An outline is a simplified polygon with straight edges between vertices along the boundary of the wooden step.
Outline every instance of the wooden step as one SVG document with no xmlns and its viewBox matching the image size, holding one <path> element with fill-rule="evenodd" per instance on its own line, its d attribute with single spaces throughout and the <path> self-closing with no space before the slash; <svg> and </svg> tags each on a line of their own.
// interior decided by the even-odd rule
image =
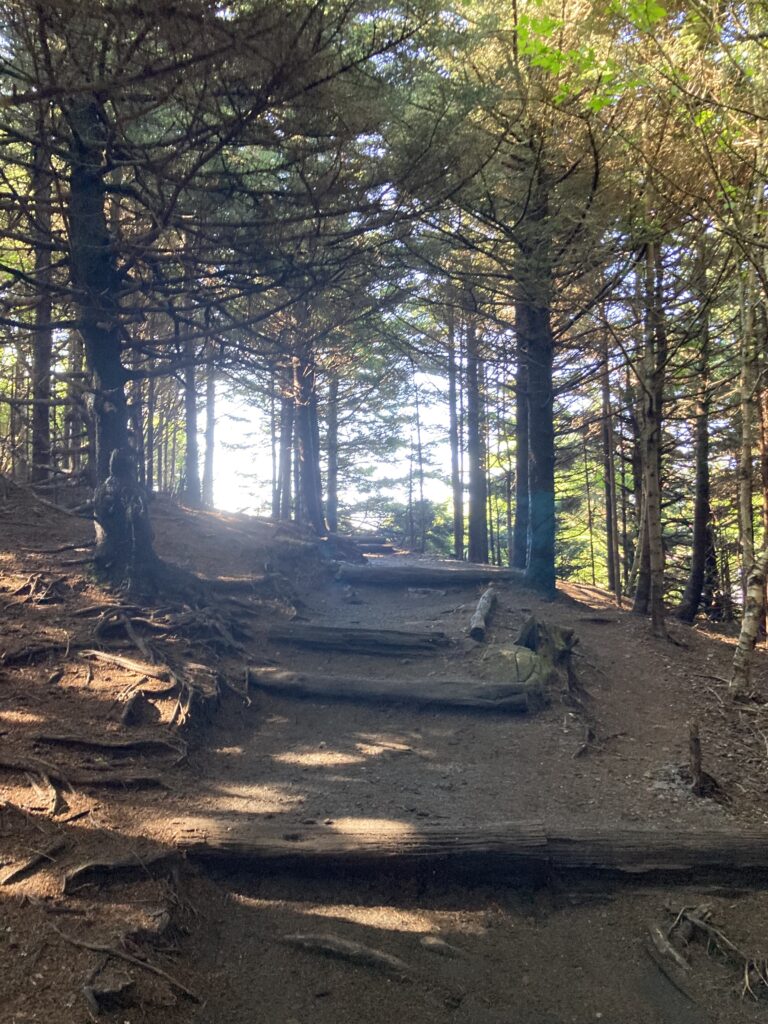
<svg viewBox="0 0 768 1024">
<path fill-rule="evenodd" d="M 398 678 L 392 679 L 370 678 L 363 675 L 353 676 L 324 676 L 273 668 L 249 668 L 249 685 L 289 697 L 352 701 L 375 704 L 397 703 L 426 707 L 520 713 L 524 713 L 542 704 L 544 700 L 540 684 L 540 673 L 531 674 L 531 681 L 491 682 L 473 679 L 455 680 L 416 679 Z M 533 661 L 523 668 L 532 672 L 535 667 Z"/>
<path fill-rule="evenodd" d="M 479 825 L 416 824 L 386 819 L 339 819 L 328 825 L 276 825 L 259 818 L 215 816 L 183 818 L 174 822 L 173 844 L 187 854 L 209 860 L 236 860 L 260 863 L 281 861 L 353 865 L 389 861 L 407 863 L 436 864 L 462 859 L 503 869 L 538 866 L 566 870 L 618 872 L 632 874 L 652 872 L 682 872 L 697 869 L 718 869 L 733 872 L 768 870 L 768 830 L 730 832 L 710 830 L 682 831 L 590 827 L 558 828 L 538 819 Z"/>
<path fill-rule="evenodd" d="M 329 626 L 320 624 L 309 624 L 294 622 L 271 627 L 267 635 L 270 641 L 287 643 L 313 649 L 328 649 L 351 653 L 398 656 L 409 654 L 428 653 L 450 645 L 451 641 L 445 633 L 437 631 L 426 632 Z"/>
<path fill-rule="evenodd" d="M 337 574 L 337 579 L 354 585 L 407 586 L 437 586 L 444 587 L 470 585 L 496 580 L 501 581 L 511 580 L 522 581 L 522 573 L 518 570 L 456 562 L 442 565 L 420 564 L 396 565 L 389 564 L 341 565 Z"/>
</svg>

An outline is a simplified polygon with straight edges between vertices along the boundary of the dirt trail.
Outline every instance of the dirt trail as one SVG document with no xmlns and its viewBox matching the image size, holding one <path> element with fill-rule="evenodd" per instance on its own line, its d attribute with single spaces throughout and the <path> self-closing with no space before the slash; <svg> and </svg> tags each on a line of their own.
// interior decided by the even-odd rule
<svg viewBox="0 0 768 1024">
<path fill-rule="evenodd" d="M 768 782 L 762 704 L 735 708 L 723 693 L 732 639 L 715 629 L 672 629 L 681 646 L 653 641 L 644 621 L 614 608 L 607 595 L 588 587 L 566 586 L 552 605 L 516 584 L 504 584 L 485 643 L 467 639 L 469 620 L 482 586 L 396 589 L 356 586 L 358 604 L 324 564 L 289 536 L 283 548 L 275 527 L 243 517 L 199 514 L 161 505 L 154 512 L 162 554 L 208 576 L 235 577 L 278 571 L 275 599 L 243 598 L 241 650 L 216 652 L 199 635 L 173 641 L 208 655 L 231 684 L 216 715 L 187 734 L 188 761 L 151 755 L 122 758 L 120 765 L 157 773 L 160 789 L 76 790 L 66 794 L 68 807 L 50 818 L 49 794 L 20 773 L 0 775 L 0 794 L 8 803 L 0 818 L 0 858 L 11 868 L 51 839 L 64 838 L 66 848 L 44 869 L 0 892 L 5 975 L 0 982 L 0 1022 L 83 1024 L 81 984 L 98 959 L 60 936 L 123 943 L 127 921 L 141 936 L 143 954 L 205 998 L 199 1010 L 160 980 L 128 967 L 139 988 L 133 1002 L 101 1013 L 104 1021 L 215 1024 L 331 1024 L 339 1021 L 492 1022 L 735 1022 L 764 1016 L 764 1008 L 739 998 L 739 971 L 693 944 L 689 982 L 696 1004 L 682 996 L 646 952 L 649 923 L 669 924 L 681 906 L 710 902 L 716 922 L 744 949 L 768 952 L 763 892 L 644 884 L 638 887 L 551 877 L 517 887 L 508 879 L 455 877 L 447 872 L 307 877 L 175 868 L 166 859 L 152 869 L 153 853 L 169 854 L 180 821 L 191 815 L 227 815 L 299 832 L 304 825 L 343 830 L 345 821 L 418 830 L 430 825 L 478 825 L 534 817 L 568 826 L 734 829 L 768 823 Z M 46 749 L 33 741 L 36 733 L 67 730 L 110 736 L 135 735 L 114 722 L 115 702 L 137 674 L 99 663 L 89 679 L 84 662 L 66 647 L 86 622 L 77 611 L 104 599 L 73 551 L 34 553 L 87 540 L 88 524 L 25 506 L 7 511 L 2 610 L 5 650 L 41 641 L 65 644 L 57 653 L 2 669 L 0 720 L 4 755 L 24 753 L 101 771 L 116 759 Z M 578 632 L 580 678 L 594 698 L 598 742 L 584 749 L 584 722 L 555 686 L 548 707 L 529 716 L 291 700 L 251 689 L 248 705 L 242 696 L 245 663 L 378 678 L 498 678 L 501 654 L 530 613 Z M 292 605 L 306 622 L 444 631 L 456 642 L 448 649 L 402 658 L 311 652 L 266 639 L 272 623 L 285 622 Z M 408 965 L 407 977 L 284 943 L 295 932 L 351 940 L 398 957 Z M 718 780 L 726 802 L 693 798 L 679 770 L 687 758 L 687 721 L 700 720 L 705 769 Z M 86 877 L 62 897 L 61 876 L 83 861 L 110 853 L 135 862 L 127 878 Z M 36 572 L 63 578 L 56 601 L 39 603 L 16 590 Z M 139 735 L 164 735 L 174 701 L 158 699 Z M 146 933 L 164 910 L 174 929 L 147 948 Z M 764 687 L 765 660 L 761 653 L 756 676 Z"/>
</svg>

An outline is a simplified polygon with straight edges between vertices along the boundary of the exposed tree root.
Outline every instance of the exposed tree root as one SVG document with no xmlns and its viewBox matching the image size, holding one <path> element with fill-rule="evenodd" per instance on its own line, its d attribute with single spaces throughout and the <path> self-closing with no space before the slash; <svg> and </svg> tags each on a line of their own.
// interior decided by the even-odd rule
<svg viewBox="0 0 768 1024">
<path fill-rule="evenodd" d="M 134 966 L 142 969 L 163 979 L 176 991 L 191 1001 L 198 1004 L 202 1002 L 201 998 L 164 970 L 145 960 L 140 959 L 116 947 L 80 940 L 63 932 L 54 925 L 52 925 L 53 930 L 65 941 L 76 947 L 84 949 L 110 957 L 122 960 Z"/>
<path fill-rule="evenodd" d="M 110 857 L 85 861 L 73 867 L 65 873 L 61 889 L 65 894 L 73 891 L 74 888 L 104 878 L 123 879 L 130 878 L 155 877 L 180 863 L 178 853 L 162 851 L 143 857 L 136 855 Z"/>
<path fill-rule="evenodd" d="M 358 965 L 381 970 L 390 976 L 402 981 L 412 980 L 413 970 L 400 958 L 369 946 L 326 933 L 318 934 L 298 934 L 285 935 L 282 940 L 285 944 Z"/>
<path fill-rule="evenodd" d="M 187 747 L 182 739 L 166 739 L 150 737 L 125 739 L 115 738 L 92 739 L 88 737 L 66 734 L 55 734 L 39 733 L 31 737 L 37 742 L 54 745 L 79 748 L 120 755 L 138 752 L 160 752 L 171 753 L 179 757 L 186 757 Z"/>
<path fill-rule="evenodd" d="M 6 874 L 0 881 L 0 885 L 5 886 L 15 883 L 38 867 L 53 860 L 57 854 L 65 848 L 66 842 L 61 839 L 57 839 L 39 851 L 34 851 L 33 855 L 20 865 Z"/>
</svg>

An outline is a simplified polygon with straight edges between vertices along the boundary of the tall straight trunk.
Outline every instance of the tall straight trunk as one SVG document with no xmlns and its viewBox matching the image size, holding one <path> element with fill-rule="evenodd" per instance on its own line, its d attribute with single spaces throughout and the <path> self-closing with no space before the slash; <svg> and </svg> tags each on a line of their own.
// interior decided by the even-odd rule
<svg viewBox="0 0 768 1024">
<path fill-rule="evenodd" d="M 102 483 L 108 475 L 111 451 L 128 448 L 128 419 L 125 392 L 126 374 L 122 364 L 118 301 L 120 286 L 105 215 L 105 193 L 103 173 L 105 140 L 104 129 L 95 98 L 86 95 L 73 100 L 70 109 L 72 133 L 70 181 L 68 216 L 71 266 L 78 310 L 79 328 L 83 339 L 87 364 L 91 373 L 94 392 L 93 411 L 95 427 L 97 479 Z"/>
<path fill-rule="evenodd" d="M 690 572 L 686 584 L 681 603 L 677 610 L 677 617 L 686 622 L 693 622 L 701 605 L 711 545 L 711 526 L 709 452 L 710 407 L 709 372 L 710 336 L 707 309 L 705 264 L 702 256 L 699 261 L 699 279 L 697 289 L 699 296 L 701 327 L 699 350 L 695 426 L 695 482 L 693 530 Z"/>
<path fill-rule="evenodd" d="M 426 546 L 426 529 L 424 487 L 424 464 L 422 434 L 420 394 L 415 375 L 415 365 L 412 361 L 411 365 L 414 394 L 415 427 L 416 447 L 416 462 L 418 470 L 419 518 L 419 530 L 417 544 L 417 550 L 423 553 Z"/>
<path fill-rule="evenodd" d="M 456 351 L 455 311 L 451 292 L 447 309 L 448 319 L 448 362 L 449 414 L 449 439 L 451 458 L 451 481 L 453 520 L 453 552 L 456 559 L 462 560 L 464 556 L 464 523 L 463 488 L 460 453 L 461 447 L 457 381 L 458 371 Z"/>
<path fill-rule="evenodd" d="M 482 418 L 482 396 L 480 387 L 481 369 L 474 304 L 471 300 L 467 305 L 466 330 L 466 389 L 467 411 L 467 445 L 469 489 L 468 542 L 468 557 L 471 562 L 487 563 L 488 557 L 487 489 Z"/>
<path fill-rule="evenodd" d="M 316 377 L 313 355 L 305 349 L 301 354 L 293 357 L 295 424 L 301 493 L 301 503 L 302 519 L 318 534 L 324 533 L 325 527 L 323 512 L 317 408 Z"/>
<path fill-rule="evenodd" d="M 277 377 L 274 366 L 270 372 L 269 402 L 270 406 L 270 445 L 271 467 L 271 518 L 276 521 L 279 517 L 280 505 L 279 474 L 279 421 L 277 409 Z"/>
<path fill-rule="evenodd" d="M 194 342 L 188 337 L 185 342 L 185 366 L 183 392 L 184 396 L 185 436 L 186 441 L 184 463 L 184 499 L 191 507 L 199 507 L 202 502 L 202 491 L 199 464 L 197 389 Z"/>
<path fill-rule="evenodd" d="M 527 354 L 528 372 L 529 450 L 529 536 L 526 578 L 549 597 L 555 596 L 555 510 L 554 477 L 555 459 L 553 409 L 553 359 L 554 349 L 549 306 L 524 301 L 520 320 Z"/>
<path fill-rule="evenodd" d="M 72 331 L 69 336 L 67 347 L 67 410 L 65 414 L 64 433 L 64 442 L 67 449 L 67 467 L 74 476 L 81 472 L 84 462 L 88 462 L 88 426 L 83 393 L 84 389 L 83 354 L 82 340 L 78 332 Z"/>
<path fill-rule="evenodd" d="M 35 482 L 47 479 L 52 469 L 51 457 L 50 408 L 52 350 L 53 346 L 51 280 L 51 220 L 52 176 L 49 153 L 44 141 L 47 128 L 45 116 L 40 116 L 37 127 L 37 138 L 33 159 L 31 188 L 34 223 L 33 230 L 34 241 L 33 248 L 34 272 L 36 293 L 34 304 L 32 349 L 32 366 L 31 481 Z"/>
<path fill-rule="evenodd" d="M 582 440 L 583 448 L 584 473 L 585 487 L 585 494 L 587 505 L 587 524 L 590 556 L 591 576 L 592 585 L 596 586 L 596 573 L 594 539 L 594 523 L 591 488 L 589 461 L 586 434 L 585 434 Z"/>
<path fill-rule="evenodd" d="M 338 412 L 339 380 L 336 373 L 332 372 L 330 377 L 328 391 L 328 406 L 326 432 L 327 478 L 326 520 L 329 531 L 334 532 L 338 531 L 338 492 L 339 460 L 338 441 L 339 437 L 338 426 Z"/>
<path fill-rule="evenodd" d="M 644 348 L 641 369 L 641 414 L 640 429 L 650 581 L 650 610 L 654 636 L 666 637 L 664 597 L 664 556 L 661 511 L 661 491 L 660 468 L 663 389 L 667 347 L 663 303 L 663 276 L 660 251 L 656 243 L 649 243 L 646 252 L 645 277 L 645 327 Z"/>
<path fill-rule="evenodd" d="M 292 396 L 283 389 L 281 396 L 280 425 L 280 440 L 278 478 L 278 485 L 280 500 L 278 518 L 288 522 L 291 518 L 292 481 L 291 472 L 292 466 L 294 409 Z"/>
<path fill-rule="evenodd" d="M 130 430 L 134 448 L 136 465 L 141 486 L 146 487 L 146 471 L 144 447 L 144 425 L 143 392 L 142 381 L 139 376 L 130 380 L 128 406 Z M 134 364 L 138 363 L 137 352 L 134 358 Z"/>
<path fill-rule="evenodd" d="M 202 485 L 202 500 L 205 507 L 214 508 L 214 479 L 215 457 L 216 417 L 216 378 L 214 366 L 209 363 L 206 373 L 205 424 L 205 444 Z"/>
<path fill-rule="evenodd" d="M 754 545 L 754 530 L 752 500 L 753 492 L 753 452 L 755 409 L 756 348 L 755 343 L 755 275 L 751 265 L 740 288 L 741 322 L 740 399 L 741 425 L 738 475 L 739 483 L 739 522 L 742 557 L 742 579 L 744 596 L 746 601 L 747 581 L 752 569 L 755 556 Z"/>
<path fill-rule="evenodd" d="M 155 462 L 156 440 L 155 424 L 156 402 L 156 379 L 151 375 L 147 380 L 147 416 L 145 450 L 146 454 L 146 488 L 151 493 L 154 488 L 156 479 L 155 474 Z"/>
<path fill-rule="evenodd" d="M 521 569 L 526 569 L 528 552 L 529 516 L 529 413 L 528 390 L 528 359 L 525 339 L 523 335 L 526 328 L 526 307 L 520 301 L 516 306 L 517 338 L 517 355 L 515 388 L 516 402 L 516 414 L 515 437 L 516 448 L 515 479 L 515 514 L 511 566 Z"/>
<path fill-rule="evenodd" d="M 621 605 L 622 586 L 621 565 L 619 550 L 619 530 L 615 470 L 613 417 L 611 405 L 609 351 L 606 339 L 603 349 L 603 367 L 601 373 L 601 434 L 603 453 L 603 465 L 605 508 L 605 522 L 607 562 L 609 589 L 616 595 L 617 604 Z"/>
</svg>

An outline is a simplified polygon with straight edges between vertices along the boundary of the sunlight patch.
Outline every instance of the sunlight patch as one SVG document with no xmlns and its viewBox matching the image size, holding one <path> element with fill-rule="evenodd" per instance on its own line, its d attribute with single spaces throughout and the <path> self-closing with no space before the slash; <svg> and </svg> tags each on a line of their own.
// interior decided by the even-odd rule
<svg viewBox="0 0 768 1024">
<path fill-rule="evenodd" d="M 40 715 L 29 711 L 15 710 L 7 710 L 0 713 L 0 721 L 18 724 L 35 724 L 43 722 L 44 718 Z"/>
<path fill-rule="evenodd" d="M 321 750 L 310 752 L 289 752 L 272 755 L 272 760 L 284 764 L 306 767 L 334 767 L 338 766 L 360 764 L 366 760 L 363 756 L 332 750 Z"/>
</svg>

